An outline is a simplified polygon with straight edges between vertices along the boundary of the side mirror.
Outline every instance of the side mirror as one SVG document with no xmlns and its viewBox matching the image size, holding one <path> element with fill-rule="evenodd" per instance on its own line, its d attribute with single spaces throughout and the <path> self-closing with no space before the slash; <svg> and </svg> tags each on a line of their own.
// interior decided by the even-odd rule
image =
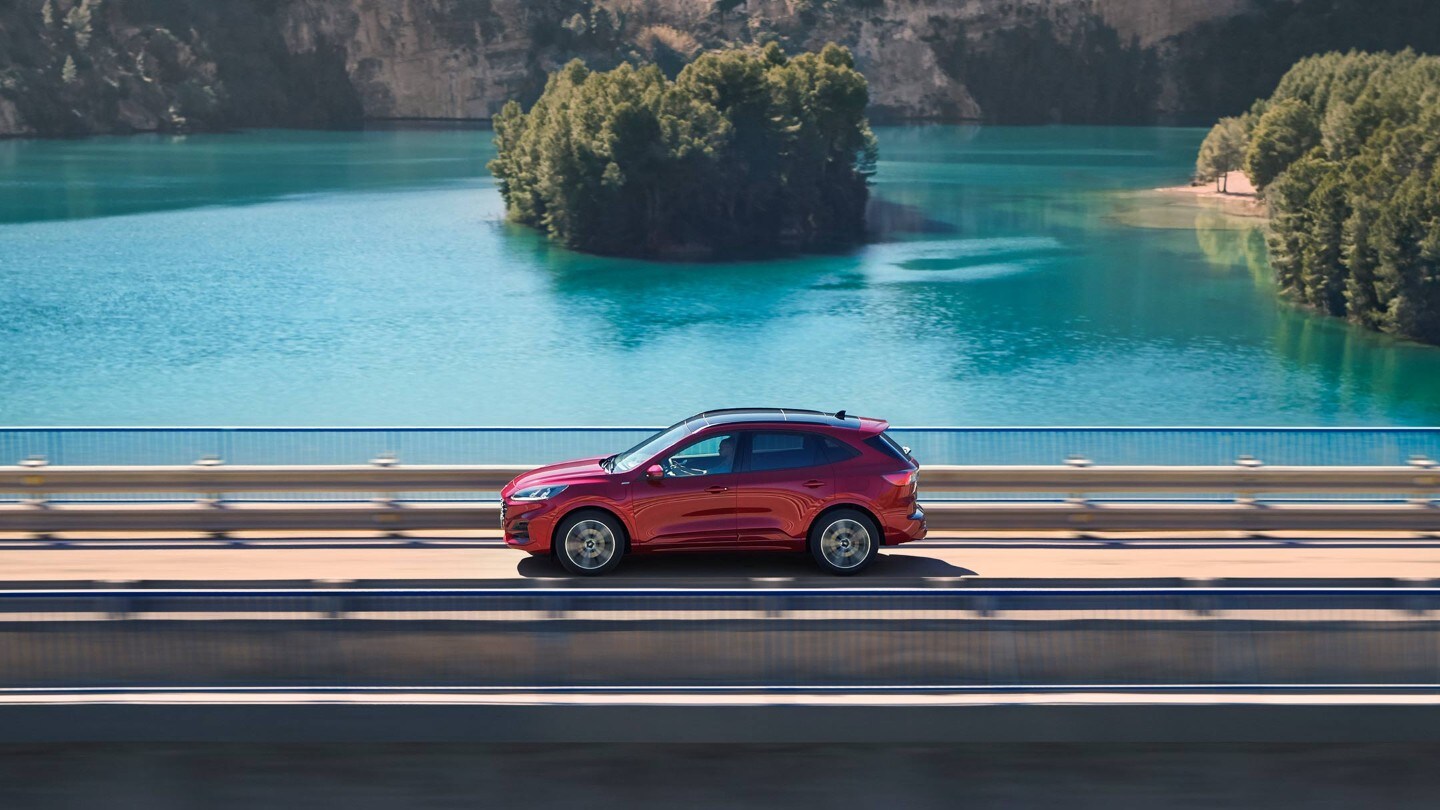
<svg viewBox="0 0 1440 810">
<path fill-rule="evenodd" d="M 651 464 L 645 471 L 645 477 L 649 480 L 656 480 L 664 477 L 664 470 L 662 466 L 658 464 Z"/>
</svg>

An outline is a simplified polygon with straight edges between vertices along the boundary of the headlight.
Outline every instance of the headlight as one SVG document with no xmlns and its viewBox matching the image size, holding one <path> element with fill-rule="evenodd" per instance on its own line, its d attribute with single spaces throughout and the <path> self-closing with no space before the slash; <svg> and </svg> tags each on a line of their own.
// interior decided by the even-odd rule
<svg viewBox="0 0 1440 810">
<path fill-rule="evenodd" d="M 516 492 L 511 495 L 511 500 L 524 501 L 538 501 L 545 500 L 558 494 L 568 487 L 565 485 L 551 485 L 524 489 Z"/>
</svg>

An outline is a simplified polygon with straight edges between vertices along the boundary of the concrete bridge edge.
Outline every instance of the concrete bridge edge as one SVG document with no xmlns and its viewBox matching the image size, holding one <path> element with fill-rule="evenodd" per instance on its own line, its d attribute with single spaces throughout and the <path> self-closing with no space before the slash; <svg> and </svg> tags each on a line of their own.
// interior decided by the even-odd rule
<svg viewBox="0 0 1440 810">
<path fill-rule="evenodd" d="M 107 742 L 472 742 L 497 743 L 596 742 L 705 743 L 851 743 L 1074 742 L 1197 743 L 1440 742 L 1440 702 L 1433 696 L 1290 695 L 1276 701 L 1224 694 L 1132 698 L 1120 695 L 1074 704 L 1057 695 L 1034 700 L 888 702 L 883 696 L 862 696 L 849 704 L 829 694 L 823 704 L 777 698 L 773 701 L 709 702 L 697 699 L 605 703 L 537 698 L 534 702 L 473 700 L 260 700 L 191 702 L 154 699 L 109 701 L 93 694 L 77 700 L 0 700 L 0 743 Z"/>
</svg>

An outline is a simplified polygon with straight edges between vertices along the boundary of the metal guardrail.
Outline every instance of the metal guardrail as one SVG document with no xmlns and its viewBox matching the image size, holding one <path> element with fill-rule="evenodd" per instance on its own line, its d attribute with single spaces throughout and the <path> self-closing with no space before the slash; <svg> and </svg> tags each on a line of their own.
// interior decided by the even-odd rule
<svg viewBox="0 0 1440 810">
<path fill-rule="evenodd" d="M 1440 689 L 1440 588 L 1315 589 L 1148 589 L 534 590 L 0 591 L 0 688 L 387 686 L 606 688 L 693 687 L 732 688 L 1172 686 L 1384 684 Z"/>
<path fill-rule="evenodd" d="M 967 502 L 924 504 L 931 530 L 1018 531 L 1160 532 L 1171 531 L 1440 531 L 1440 508 L 1409 504 L 1317 504 L 1149 503 L 1144 504 Z M 204 504 L 59 504 L 43 507 L 20 504 L 0 505 L 0 531 L 40 533 L 101 531 L 226 533 L 240 531 L 398 531 L 499 529 L 498 503 L 430 502 L 426 503 Z"/>
<path fill-rule="evenodd" d="M 1220 467 L 984 466 L 926 466 L 920 471 L 923 492 L 974 493 L 977 500 L 923 503 L 933 529 L 1140 531 L 1201 530 L 1440 530 L 1440 473 L 1429 460 L 1404 467 L 1267 467 L 1249 463 Z M 481 493 L 496 490 L 527 467 L 523 465 L 403 466 L 386 462 L 365 466 L 248 466 L 54 467 L 36 464 L 0 468 L 0 492 L 23 496 L 26 502 L 0 504 L 0 530 L 31 532 L 85 531 L 400 530 L 491 528 L 499 522 L 499 504 L 481 500 Z M 223 495 L 237 493 L 292 494 L 306 492 L 348 493 L 352 500 L 309 503 L 281 500 L 224 503 Z M 1313 502 L 1258 501 L 1256 497 L 1284 493 L 1319 495 L 1327 499 Z M 1029 500 L 985 501 L 983 495 L 1024 492 Z M 1123 492 L 1124 499 L 1094 500 L 1092 495 Z M 79 502 L 80 496 L 99 494 L 108 502 Z M 442 492 L 468 493 L 469 498 L 435 497 Z M 1176 494 L 1205 495 L 1204 499 L 1176 500 Z M 176 493 L 189 493 L 199 498 L 175 502 Z M 71 500 L 50 502 L 56 494 Z"/>
<path fill-rule="evenodd" d="M 465 491 L 474 492 L 497 491 L 519 474 L 534 469 L 535 465 L 400 466 L 384 463 L 367 465 L 305 466 L 225 466 L 214 464 L 178 466 L 59 467 L 32 465 L 0 467 L 0 492 L 32 496 L 67 493 L 168 493 L 309 492 L 386 492 L 403 493 Z"/>
</svg>

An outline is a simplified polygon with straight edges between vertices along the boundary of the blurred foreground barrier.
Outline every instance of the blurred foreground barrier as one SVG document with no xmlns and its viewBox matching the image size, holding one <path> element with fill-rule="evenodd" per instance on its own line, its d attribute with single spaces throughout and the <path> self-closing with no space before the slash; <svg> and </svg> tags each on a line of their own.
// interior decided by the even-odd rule
<svg viewBox="0 0 1440 810">
<path fill-rule="evenodd" d="M 952 498 L 924 503 L 932 529 L 1142 531 L 1193 530 L 1440 530 L 1440 471 L 1426 458 L 1401 467 L 1269 467 L 1242 458 L 1236 465 L 1202 467 L 1092 466 L 1080 459 L 1063 466 L 926 466 L 921 473 L 922 496 L 940 493 Z M 524 465 L 404 466 L 379 458 L 371 465 L 329 466 L 228 466 L 215 461 L 186 466 L 78 467 L 49 466 L 40 461 L 0 469 L 0 494 L 22 499 L 0 505 L 0 531 L 55 532 L 93 530 L 165 531 L 470 529 L 496 527 L 500 516 L 494 492 L 528 467 Z"/>
<path fill-rule="evenodd" d="M 0 688 L 231 687 L 364 687 L 637 688 L 668 687 L 778 688 L 1185 687 L 1204 689 L 1362 685 L 1440 687 L 1440 589 L 1192 589 L 701 591 L 550 590 L 38 591 L 0 593 Z"/>
</svg>

